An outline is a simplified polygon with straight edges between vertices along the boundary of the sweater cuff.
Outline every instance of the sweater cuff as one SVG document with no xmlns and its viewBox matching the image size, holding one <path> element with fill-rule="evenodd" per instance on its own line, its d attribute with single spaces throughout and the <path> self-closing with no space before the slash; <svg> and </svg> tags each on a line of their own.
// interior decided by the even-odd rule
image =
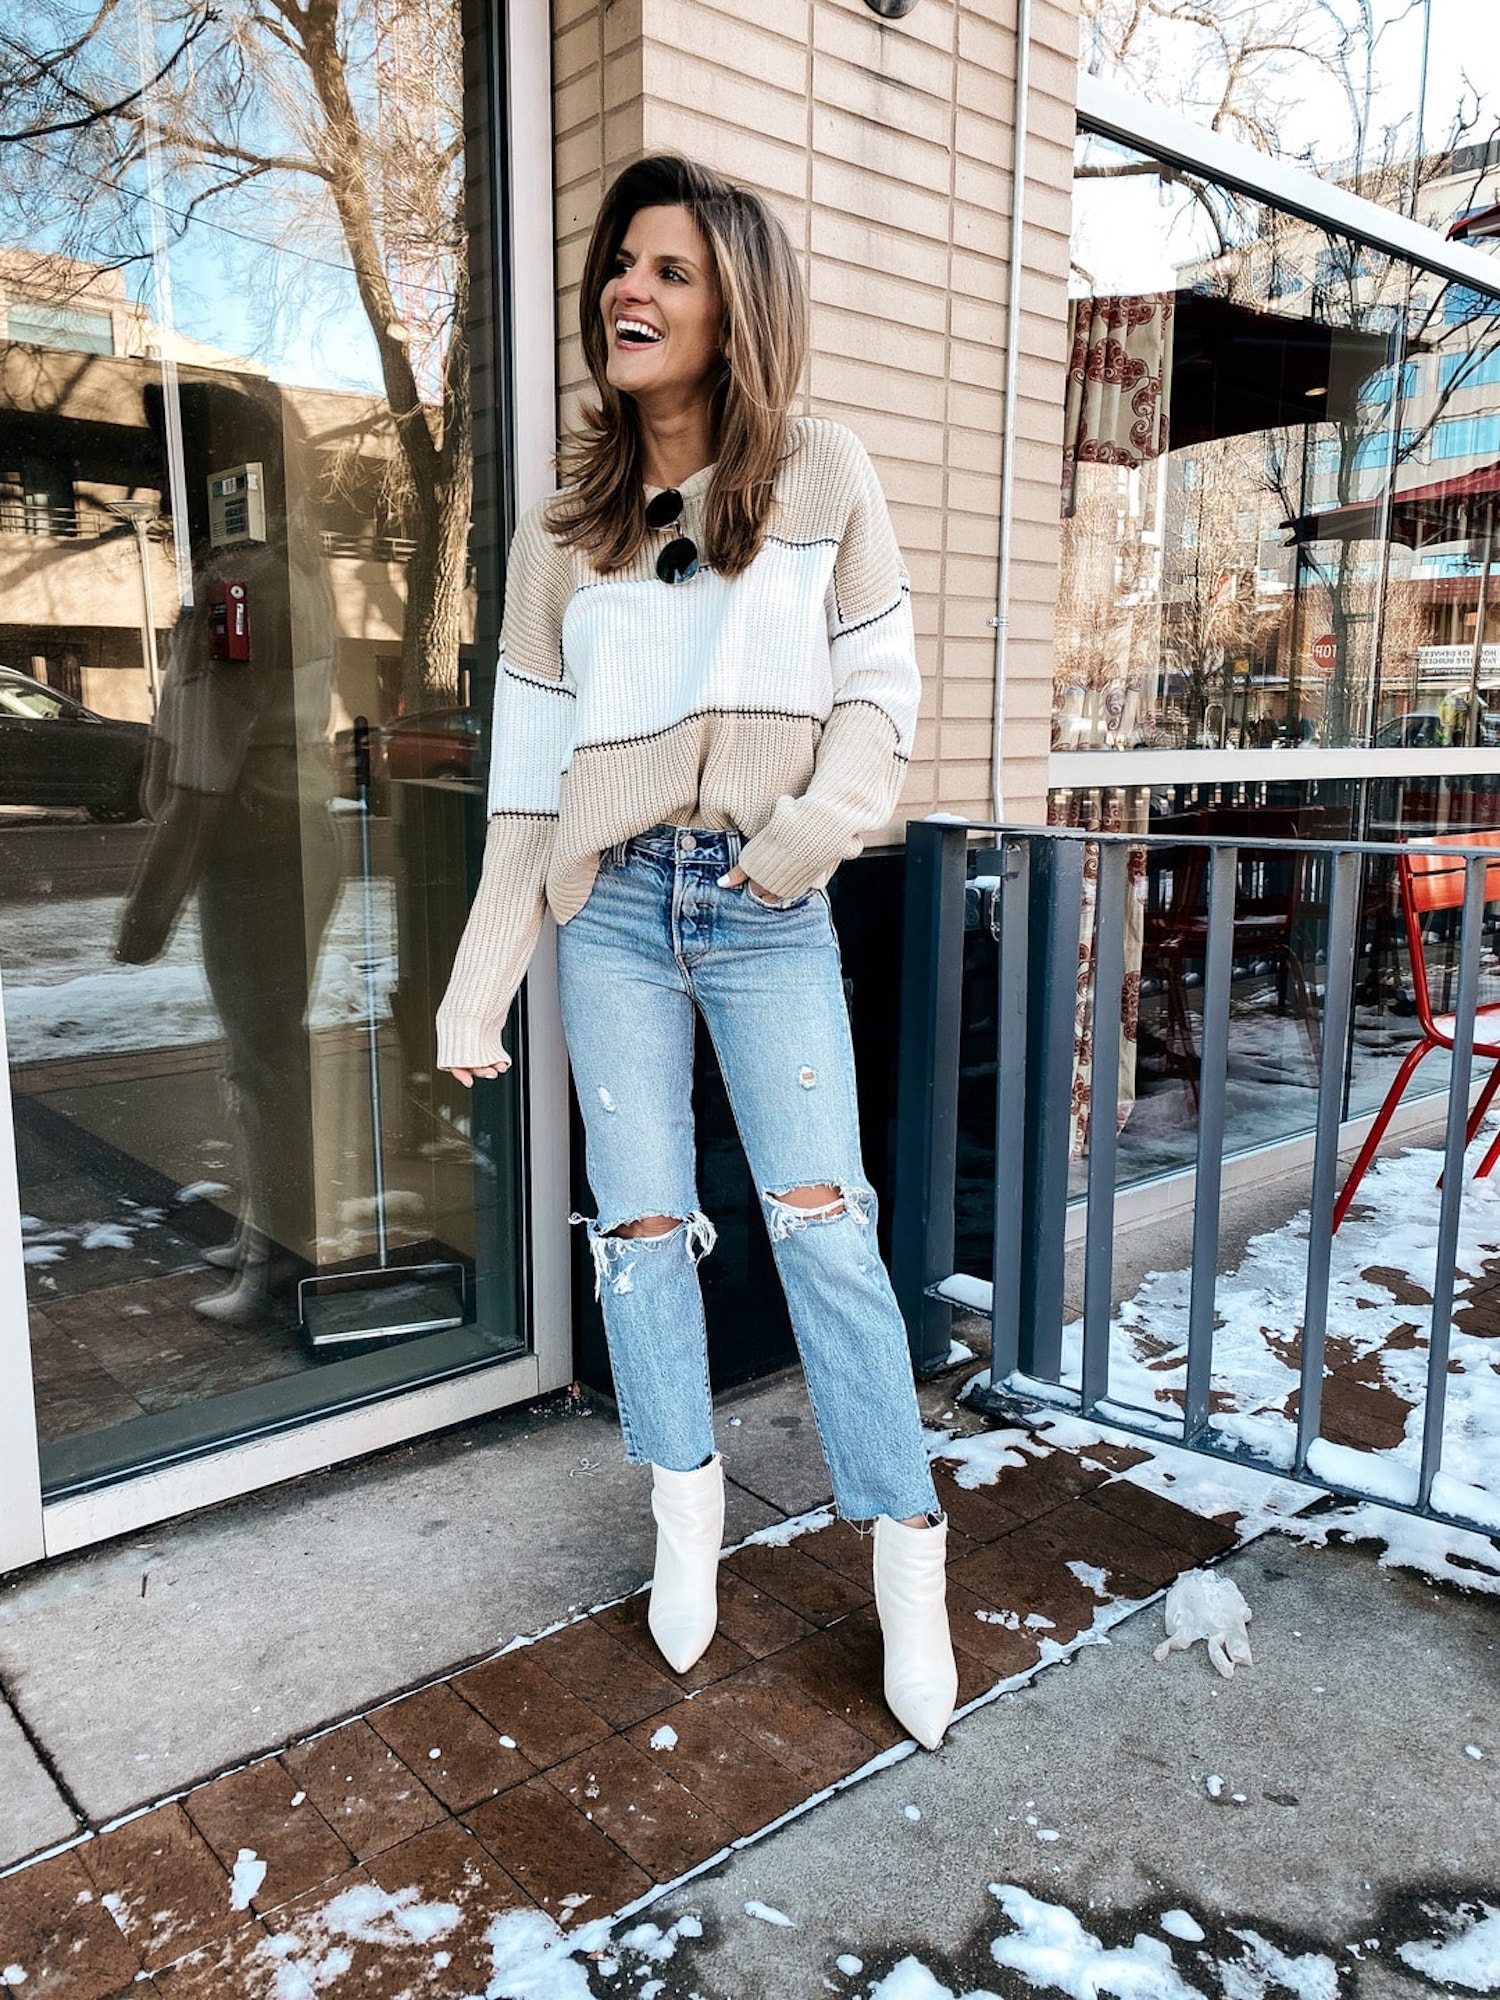
<svg viewBox="0 0 1500 2000">
<path fill-rule="evenodd" d="M 545 909 L 544 886 L 557 826 L 552 818 L 499 816 L 490 821 L 480 884 L 457 953 L 448 987 L 437 1013 L 437 1067 L 475 1068 L 497 1063 L 505 1054 L 502 1038 L 507 1017 L 535 949 Z"/>
<path fill-rule="evenodd" d="M 864 840 L 851 830 L 846 817 L 806 795 L 796 798 L 786 795 L 779 799 L 768 823 L 741 847 L 737 864 L 756 885 L 782 900 L 794 900 L 825 884 L 841 862 L 859 855 Z"/>
</svg>

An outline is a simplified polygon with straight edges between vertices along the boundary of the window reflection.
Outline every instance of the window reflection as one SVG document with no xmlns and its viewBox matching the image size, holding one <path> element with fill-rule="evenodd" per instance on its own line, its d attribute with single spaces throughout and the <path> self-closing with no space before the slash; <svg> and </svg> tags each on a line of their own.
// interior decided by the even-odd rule
<svg viewBox="0 0 1500 2000">
<path fill-rule="evenodd" d="M 1488 742 L 1500 699 L 1500 615 L 1490 577 L 1500 480 L 1500 311 L 1497 301 L 1094 136 L 1079 140 L 1053 743 L 1060 750 L 1346 747 Z M 1497 176 L 1487 154 L 1460 176 L 1465 196 Z"/>
<path fill-rule="evenodd" d="M 461 15 L 452 0 L 342 0 L 321 12 L 136 4 L 98 12 L 50 0 L 29 17 L 33 64 L 6 107 L 19 139 L 0 153 L 0 963 L 16 1112 L 44 1479 L 55 1492 L 493 1359 L 521 1342 L 516 1090 L 464 1094 L 432 1070 L 431 1019 L 462 921 L 484 804 L 477 724 L 496 632 L 496 549 L 471 549 L 470 224 L 484 209 L 490 107 L 465 96 Z M 308 1340 L 298 1284 L 387 1260 L 456 1270 L 463 1326 L 384 1346 L 378 1317 L 330 1358 Z M 373 783 L 357 798 L 351 742 L 357 717 L 372 725 Z"/>
</svg>

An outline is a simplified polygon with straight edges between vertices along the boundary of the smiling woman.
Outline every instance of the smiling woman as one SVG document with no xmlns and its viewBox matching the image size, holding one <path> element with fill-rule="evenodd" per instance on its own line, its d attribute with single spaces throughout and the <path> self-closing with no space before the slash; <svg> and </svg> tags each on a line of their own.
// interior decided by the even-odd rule
<svg viewBox="0 0 1500 2000">
<path fill-rule="evenodd" d="M 681 207 L 650 207 L 636 213 L 614 260 L 614 275 L 602 291 L 601 314 L 610 348 L 607 378 L 612 387 L 640 402 L 648 398 L 657 416 L 648 450 L 664 430 L 676 429 L 678 465 L 646 465 L 649 481 L 666 487 L 697 467 L 692 448 L 707 440 L 693 434 L 707 413 L 707 400 L 726 367 L 721 341 L 723 309 L 714 258 L 694 219 Z"/>
<path fill-rule="evenodd" d="M 711 1035 L 760 1199 L 841 1515 L 875 1520 L 874 1563 L 888 1702 L 906 1729 L 936 1748 L 953 1711 L 957 1682 L 945 1611 L 945 1530 L 926 1461 L 903 1324 L 874 1240 L 875 1200 L 861 1156 L 846 998 L 824 884 L 891 815 L 909 755 L 920 688 L 906 575 L 872 466 L 856 438 L 836 423 L 789 418 L 807 340 L 802 278 L 783 228 L 762 199 L 685 160 L 655 157 L 626 170 L 604 201 L 584 268 L 583 342 L 599 400 L 564 454 L 564 491 L 525 518 L 512 545 L 497 695 L 485 870 L 439 1017 L 439 1062 L 466 1084 L 509 1067 L 501 1032 L 549 907 L 558 919 L 560 1000 L 599 1213 L 588 1228 L 628 1458 L 651 1465 L 658 1544 L 648 1624 L 666 1660 L 685 1673 L 713 1640 L 725 1489 L 715 1446 L 699 1263 L 717 1240 L 698 1193 L 690 1091 L 697 1015 Z"/>
</svg>

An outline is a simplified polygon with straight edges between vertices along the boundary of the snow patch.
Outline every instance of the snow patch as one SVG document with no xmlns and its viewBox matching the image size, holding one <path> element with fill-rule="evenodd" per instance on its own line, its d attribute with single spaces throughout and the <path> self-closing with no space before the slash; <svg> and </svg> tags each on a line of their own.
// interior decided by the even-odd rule
<svg viewBox="0 0 1500 2000">
<path fill-rule="evenodd" d="M 1109 1574 L 1107 1570 L 1083 1561 L 1068 1561 L 1065 1566 L 1077 1579 L 1097 1597 L 1106 1598 L 1113 1594 L 1109 1588 Z"/>
<path fill-rule="evenodd" d="M 938 1981 L 934 1975 L 913 1956 L 900 1961 L 871 1991 L 870 2000 L 955 2000 L 952 1990 Z M 967 1996 L 965 2000 L 995 2000 L 995 1996 L 977 1991 Z"/>
<path fill-rule="evenodd" d="M 117 1224 L 104 1223 L 84 1225 L 79 1238 L 81 1248 L 87 1251 L 110 1249 L 129 1251 L 134 1248 L 135 1237 L 128 1231 Z"/>
<path fill-rule="evenodd" d="M 269 1864 L 259 1858 L 252 1848 L 240 1848 L 231 1877 L 231 1908 L 237 1910 L 246 1909 L 263 1884 Z"/>
<path fill-rule="evenodd" d="M 832 1524 L 836 1517 L 832 1506 L 824 1506 L 811 1512 L 769 1526 L 751 1534 L 741 1546 L 786 1546 L 806 1534 L 816 1532 Z"/>
<path fill-rule="evenodd" d="M 659 1751 L 669 1751 L 676 1748 L 679 1739 L 676 1730 L 669 1724 L 663 1724 L 653 1734 L 649 1740 L 651 1749 Z"/>
<path fill-rule="evenodd" d="M 1500 1551 L 1487 1536 L 1368 1503 L 1362 1502 L 1284 1524 L 1284 1531 L 1301 1542 L 1323 1546 L 1335 1535 L 1355 1541 L 1375 1541 L 1385 1544 L 1379 1558 L 1380 1566 L 1412 1569 L 1476 1592 L 1500 1595 Z"/>
<path fill-rule="evenodd" d="M 1203 1929 L 1187 1911 L 1174 1909 L 1163 1913 L 1160 1922 L 1161 1929 L 1170 1935 L 1187 1942 L 1202 1942 L 1206 1935 Z"/>
<path fill-rule="evenodd" d="M 1012 1969 L 1034 1987 L 1060 1990 L 1072 2000 L 1097 2000 L 1102 1991 L 1118 1996 L 1118 2000 L 1201 2000 L 1198 1990 L 1184 1982 L 1174 1966 L 1170 1949 L 1163 1941 L 1140 1932 L 1130 1947 L 1105 1947 L 1067 1907 L 1041 1902 L 1016 1885 L 991 1884 L 991 1890 L 1015 1929 L 991 1942 L 991 1952 L 998 1965 Z"/>
<path fill-rule="evenodd" d="M 159 957 L 146 966 L 122 966 L 112 955 L 122 898 L 61 898 L 5 910 L 6 1033 L 12 1061 L 27 1062 L 200 1045 L 220 1039 L 223 1029 L 202 970 L 202 946 L 195 909 L 188 908 Z M 348 881 L 325 932 L 307 1017 L 313 1030 L 362 1023 L 366 1019 L 365 960 L 360 886 Z M 382 878 L 374 884 L 377 934 L 374 979 L 378 1014 L 385 1019 L 396 974 L 394 884 Z"/>
<path fill-rule="evenodd" d="M 1486 1903 L 1462 1909 L 1459 1919 L 1469 1918 L 1468 1923 L 1440 1942 L 1425 1940 L 1404 1943 L 1397 1947 L 1397 1955 L 1411 1968 L 1436 1983 L 1457 1986 L 1471 1992 L 1486 1993 L 1500 1991 L 1500 1909 Z"/>
<path fill-rule="evenodd" d="M 1320 1953 L 1309 1953 L 1293 1958 L 1252 1930 L 1235 1930 L 1232 1934 L 1245 1943 L 1248 1952 L 1240 1960 L 1223 1962 L 1219 1967 L 1226 2000 L 1262 2000 L 1271 1989 L 1288 1991 L 1301 2000 L 1338 2000 L 1337 1968 L 1333 1961 Z"/>
<path fill-rule="evenodd" d="M 984 1432 L 965 1437 L 954 1437 L 943 1432 L 929 1433 L 928 1456 L 941 1460 L 952 1471 L 956 1483 L 968 1491 L 996 1483 L 1003 1470 L 1023 1467 L 1030 1458 L 1047 1455 L 1045 1446 L 1040 1449 L 1032 1443 L 1029 1433 L 1018 1430 Z"/>
<path fill-rule="evenodd" d="M 745 1902 L 743 1907 L 746 1914 L 775 1927 L 786 1928 L 796 1928 L 795 1922 L 783 1912 L 756 1899 L 752 1899 Z"/>
<path fill-rule="evenodd" d="M 1390 1402 L 1401 1437 L 1382 1449 L 1357 1450 L 1319 1440 L 1308 1457 L 1311 1474 L 1359 1504 L 1344 1518 L 1321 1516 L 1309 1539 L 1354 1521 L 1372 1532 L 1374 1502 L 1413 1503 L 1419 1474 L 1427 1355 L 1427 1298 L 1433 1288 L 1440 1205 L 1438 1152 L 1424 1147 L 1375 1163 L 1332 1247 L 1326 1336 L 1340 1366 L 1356 1362 Z M 1305 1211 L 1250 1241 L 1238 1267 L 1216 1283 L 1212 1429 L 1219 1453 L 1157 1452 L 1115 1476 L 1206 1516 L 1231 1516 L 1242 1541 L 1304 1513 L 1318 1499 L 1314 1490 L 1277 1476 L 1294 1462 L 1300 1363 L 1297 1337 L 1304 1307 L 1310 1219 Z M 1087 1423 L 1067 1412 L 1045 1418 L 1034 1440 L 1019 1430 L 933 1443 L 932 1455 L 956 1462 L 960 1484 L 985 1485 L 1015 1453 L 1119 1441 L 1140 1449 L 1144 1429 L 1173 1444 L 1181 1437 L 1191 1272 L 1150 1272 L 1109 1327 L 1109 1396 Z M 1433 1483 L 1433 1505 L 1489 1534 L 1500 1529 L 1500 1374 L 1486 1330 L 1461 1316 L 1450 1326 L 1443 1464 Z M 1494 1553 L 1416 1519 L 1388 1539 L 1390 1559 L 1477 1589 L 1500 1590 Z M 1466 1179 L 1455 1255 L 1457 1307 L 1500 1259 L 1500 1188 Z M 1081 1376 L 1082 1321 L 1064 1328 L 1061 1390 L 1076 1394 Z M 1133 1428 L 1128 1435 L 1109 1428 L 1111 1412 Z M 1473 1144 L 1482 1150 L 1493 1134 L 1483 1129 Z"/>
<path fill-rule="evenodd" d="M 483 2000 L 591 2000 L 592 1987 L 579 1955 L 602 1950 L 609 1943 L 610 1925 L 604 1918 L 566 1936 L 547 1914 L 539 1910 L 512 1910 L 495 1917 L 485 1936 L 491 1952 L 491 1971 Z"/>
</svg>

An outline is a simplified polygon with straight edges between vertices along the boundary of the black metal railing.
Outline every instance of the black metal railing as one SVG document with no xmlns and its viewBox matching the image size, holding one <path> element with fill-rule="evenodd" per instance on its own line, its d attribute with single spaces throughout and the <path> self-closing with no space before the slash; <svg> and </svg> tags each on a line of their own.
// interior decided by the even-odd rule
<svg viewBox="0 0 1500 2000">
<path fill-rule="evenodd" d="M 1203 858 L 1194 951 L 1196 1129 L 1189 1304 L 1179 1420 L 1122 1396 L 1112 1378 L 1113 1277 L 1117 1205 L 1118 1047 L 1131 865 L 1183 854 L 1184 836 L 1016 828 L 953 820 L 909 824 L 892 1269 L 919 1377 L 947 1364 L 954 1306 L 989 1312 L 993 1338 L 990 1374 L 972 1399 L 998 1416 L 1043 1405 L 1492 1535 L 1500 1528 L 1500 1491 L 1442 1475 L 1456 1267 L 1488 894 L 1495 915 L 1500 846 L 1407 843 L 1405 855 L 1447 854 L 1463 872 L 1463 899 L 1448 917 L 1452 946 L 1444 1008 L 1453 1025 L 1418 1460 L 1398 1467 L 1346 1446 L 1330 1450 L 1323 1429 L 1331 1264 L 1341 1145 L 1347 1143 L 1345 1062 L 1361 960 L 1360 929 L 1371 865 L 1391 866 L 1393 845 L 1344 839 L 1193 838 Z M 1296 872 L 1322 941 L 1316 1032 L 1317 1080 L 1305 1285 L 1278 1338 L 1291 1343 L 1300 1380 L 1293 1441 L 1273 1460 L 1250 1449 L 1220 1421 L 1210 1391 L 1232 1387 L 1216 1369 L 1216 1311 L 1237 906 L 1247 897 L 1245 864 Z M 976 890 L 969 871 L 979 835 L 984 916 L 995 937 L 994 994 L 981 997 L 994 1052 L 993 1245 L 988 1283 L 954 1269 L 966 899 L 972 928 Z M 1093 1052 L 1085 1192 L 1070 1195 L 1070 1139 L 1081 1004 Z M 1069 1207 L 1083 1203 L 1081 1336 L 1064 1368 Z M 1097 870 L 1091 927 L 1083 925 L 1085 874 Z M 1080 941 L 1088 948 L 1090 978 L 1080 980 Z"/>
</svg>

